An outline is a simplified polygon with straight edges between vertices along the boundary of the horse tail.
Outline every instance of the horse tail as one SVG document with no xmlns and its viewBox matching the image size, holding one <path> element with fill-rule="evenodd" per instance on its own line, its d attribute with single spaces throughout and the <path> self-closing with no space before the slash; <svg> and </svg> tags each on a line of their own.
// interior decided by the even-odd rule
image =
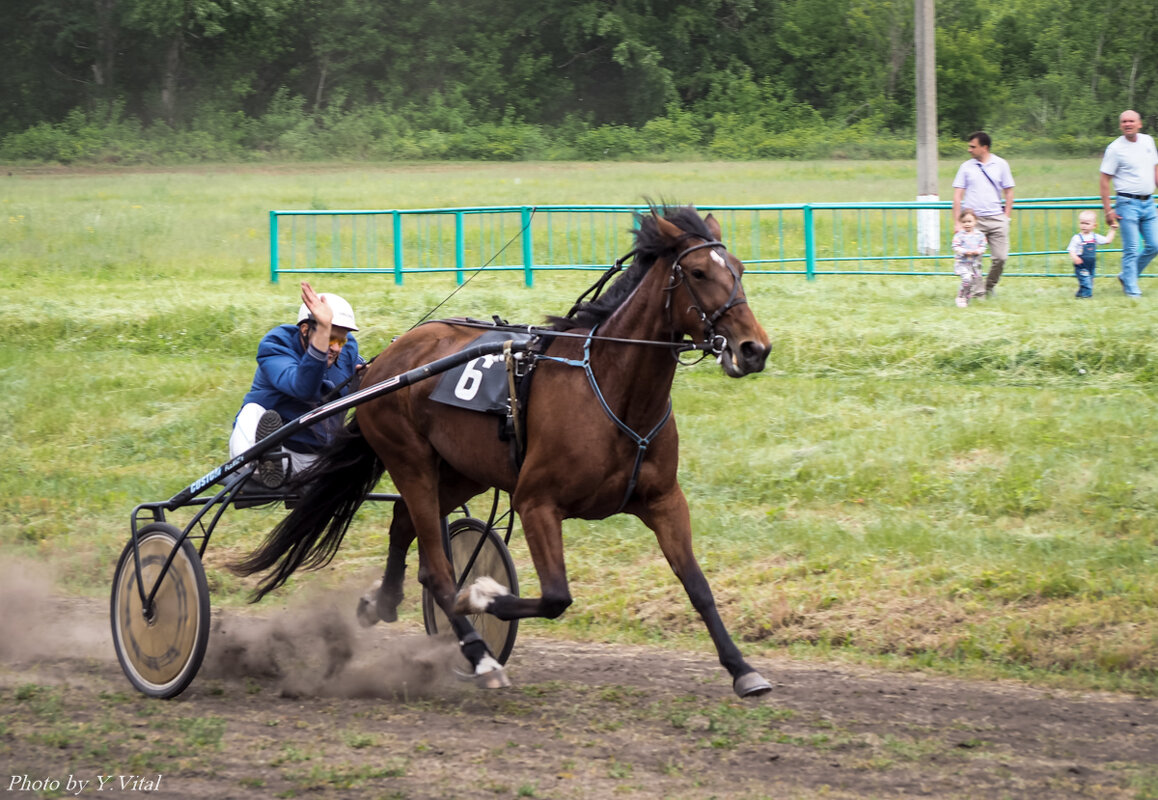
<svg viewBox="0 0 1158 800">
<path fill-rule="evenodd" d="M 289 515 L 270 531 L 261 545 L 248 556 L 229 565 L 231 570 L 240 575 L 249 575 L 273 568 L 251 595 L 250 602 L 257 603 L 267 594 L 285 583 L 298 568 L 315 569 L 326 566 L 335 555 L 355 514 L 384 472 L 384 466 L 353 420 L 322 452 L 311 467 L 291 479 L 288 489 L 302 496 Z"/>
</svg>

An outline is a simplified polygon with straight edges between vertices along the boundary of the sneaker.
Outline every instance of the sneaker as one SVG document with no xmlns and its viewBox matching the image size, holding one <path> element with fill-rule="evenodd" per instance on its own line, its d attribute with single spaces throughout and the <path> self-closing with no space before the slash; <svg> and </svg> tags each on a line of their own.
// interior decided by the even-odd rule
<svg viewBox="0 0 1158 800">
<path fill-rule="evenodd" d="M 270 453 L 259 461 L 257 468 L 257 476 L 260 482 L 267 488 L 278 488 L 284 483 L 286 475 L 281 449 Z M 261 441 L 276 432 L 283 424 L 282 418 L 275 410 L 266 410 L 259 419 L 255 434 L 256 441 Z"/>
<path fill-rule="evenodd" d="M 1138 299 L 1141 297 L 1141 293 L 1131 294 L 1127 289 L 1123 280 L 1119 274 L 1117 278 L 1122 288 L 1124 294 L 1128 297 L 1134 299 Z"/>
<path fill-rule="evenodd" d="M 956 303 L 957 307 L 964 308 L 968 307 L 968 302 L 967 298 L 963 297 L 956 297 Z"/>
<path fill-rule="evenodd" d="M 283 421 L 279 414 L 273 410 L 266 410 L 261 416 L 256 427 L 255 436 L 255 441 L 259 441 L 269 436 L 282 427 Z"/>
<path fill-rule="evenodd" d="M 987 287 L 985 294 L 986 298 L 990 299 L 994 299 L 997 297 L 996 286 Z"/>
</svg>

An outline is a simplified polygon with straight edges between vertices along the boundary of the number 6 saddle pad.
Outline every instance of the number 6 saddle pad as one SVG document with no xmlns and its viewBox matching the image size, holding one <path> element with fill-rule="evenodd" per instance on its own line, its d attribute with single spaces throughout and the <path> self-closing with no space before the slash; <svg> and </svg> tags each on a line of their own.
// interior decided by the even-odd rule
<svg viewBox="0 0 1158 800">
<path fill-rule="evenodd" d="M 504 354 L 501 350 L 496 353 L 478 357 L 443 373 L 430 397 L 437 402 L 485 413 L 503 415 L 508 414 L 509 404 L 508 375 Z M 488 331 L 474 341 L 472 345 L 495 342 L 525 342 L 534 337 L 527 334 L 502 331 Z"/>
</svg>

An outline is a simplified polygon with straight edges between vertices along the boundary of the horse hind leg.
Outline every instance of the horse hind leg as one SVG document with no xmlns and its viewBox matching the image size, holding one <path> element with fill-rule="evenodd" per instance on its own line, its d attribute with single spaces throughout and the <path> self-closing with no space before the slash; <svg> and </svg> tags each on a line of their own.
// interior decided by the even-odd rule
<svg viewBox="0 0 1158 800">
<path fill-rule="evenodd" d="M 392 548 L 383 577 L 374 582 L 364 595 L 359 599 L 356 614 L 361 627 L 370 627 L 380 622 L 392 623 L 398 620 L 397 609 L 404 598 L 403 579 L 405 568 L 405 554 L 396 557 Z"/>
<path fill-rule="evenodd" d="M 404 597 L 403 585 L 408 551 L 416 536 L 413 524 L 403 502 L 399 501 L 395 505 L 394 515 L 390 525 L 387 561 L 383 577 L 374 583 L 359 600 L 356 613 L 360 626 L 369 627 L 380 621 L 389 623 L 397 620 L 397 610 Z"/>
</svg>

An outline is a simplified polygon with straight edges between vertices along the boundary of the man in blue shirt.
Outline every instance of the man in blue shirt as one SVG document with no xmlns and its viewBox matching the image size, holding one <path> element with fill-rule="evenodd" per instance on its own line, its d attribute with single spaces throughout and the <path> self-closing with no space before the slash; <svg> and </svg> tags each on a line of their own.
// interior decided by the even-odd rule
<svg viewBox="0 0 1158 800">
<path fill-rule="evenodd" d="M 242 453 L 289 421 L 349 391 L 352 377 L 365 366 L 359 357 L 357 341 L 352 334 L 358 330 L 351 305 L 338 295 L 315 292 L 308 282 L 302 282 L 302 300 L 296 325 L 281 325 L 269 331 L 260 342 L 256 357 L 258 365 L 249 391 L 235 420 L 229 444 L 231 457 Z M 341 414 L 297 431 L 284 444 L 292 472 L 302 471 L 316 458 L 316 454 L 341 425 Z M 258 463 L 258 478 L 269 488 L 280 486 L 285 480 L 284 459 L 274 452 Z"/>
<path fill-rule="evenodd" d="M 1140 298 L 1139 276 L 1158 253 L 1158 217 L 1153 200 L 1158 180 L 1158 151 L 1153 138 L 1141 132 L 1142 120 L 1139 112 L 1128 110 L 1120 114 L 1119 125 L 1122 135 L 1106 148 L 1100 170 L 1100 191 L 1107 225 L 1120 224 L 1122 243 L 1121 271 L 1118 277 L 1125 294 L 1133 298 Z M 1111 181 L 1115 195 L 1113 208 L 1110 199 Z"/>
</svg>

